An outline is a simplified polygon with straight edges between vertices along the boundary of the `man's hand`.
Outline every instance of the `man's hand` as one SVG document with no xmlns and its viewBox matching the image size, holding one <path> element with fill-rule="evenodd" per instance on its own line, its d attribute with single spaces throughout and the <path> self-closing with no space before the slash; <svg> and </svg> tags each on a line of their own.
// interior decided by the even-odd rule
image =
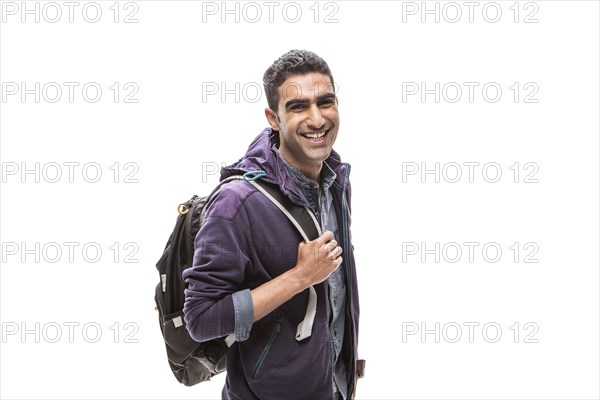
<svg viewBox="0 0 600 400">
<path fill-rule="evenodd" d="M 318 238 L 312 241 L 300 243 L 298 247 L 298 256 L 296 266 L 277 277 L 252 290 L 251 295 L 253 300 L 254 316 L 253 321 L 259 320 L 295 295 L 311 286 L 324 281 L 342 263 L 342 249 L 337 245 L 332 232 L 327 231 Z"/>
<path fill-rule="evenodd" d="M 330 231 L 326 231 L 318 238 L 312 241 L 306 242 L 301 242 L 298 247 L 298 256 L 297 263 L 295 267 L 296 276 L 302 280 L 302 285 L 306 288 L 322 282 L 329 277 L 342 262 L 342 249 L 334 239 L 334 234 Z"/>
</svg>

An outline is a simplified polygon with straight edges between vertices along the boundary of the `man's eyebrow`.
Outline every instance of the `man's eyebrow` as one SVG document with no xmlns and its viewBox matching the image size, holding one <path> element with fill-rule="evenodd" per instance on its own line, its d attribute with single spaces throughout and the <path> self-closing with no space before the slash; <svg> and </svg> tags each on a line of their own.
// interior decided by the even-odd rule
<svg viewBox="0 0 600 400">
<path fill-rule="evenodd" d="M 331 93 L 331 92 L 320 96 L 317 98 L 317 102 L 324 100 L 335 99 L 336 99 L 336 97 L 335 93 Z"/>
<path fill-rule="evenodd" d="M 286 101 L 284 105 L 285 109 L 289 109 L 292 106 L 297 104 L 306 105 L 310 102 L 306 99 L 289 99 L 291 100 Z M 324 100 L 335 99 L 336 97 L 335 93 L 327 93 L 323 95 L 322 95 L 317 98 L 317 102 L 323 101 Z"/>
<path fill-rule="evenodd" d="M 291 99 L 285 102 L 285 108 L 286 110 L 290 108 L 292 106 L 297 104 L 306 105 L 308 104 L 308 100 L 306 99 Z"/>
</svg>

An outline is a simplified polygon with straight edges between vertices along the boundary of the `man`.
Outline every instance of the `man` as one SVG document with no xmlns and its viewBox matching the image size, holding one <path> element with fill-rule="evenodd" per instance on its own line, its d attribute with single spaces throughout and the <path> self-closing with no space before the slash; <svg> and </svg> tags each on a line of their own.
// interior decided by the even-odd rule
<svg viewBox="0 0 600 400">
<path fill-rule="evenodd" d="M 355 394 L 357 372 L 357 356 L 359 307 L 355 266 L 350 233 L 350 166 L 341 162 L 339 155 L 332 148 L 339 130 L 338 100 L 335 94 L 333 77 L 325 61 L 312 52 L 293 50 L 280 57 L 264 74 L 264 83 L 268 104 L 265 114 L 270 125 L 253 141 L 244 157 L 221 171 L 221 180 L 231 175 L 248 174 L 275 185 L 296 204 L 310 208 L 324 232 L 317 240 L 304 242 L 295 227 L 278 208 L 252 185 L 241 179 L 224 184 L 207 206 L 202 226 L 196 238 L 193 266 L 182 273 L 188 286 L 184 310 L 186 324 L 191 336 L 199 342 L 234 334 L 236 340 L 226 354 L 227 374 L 223 399 L 351 399 Z M 315 289 L 317 297 L 315 321 L 307 338 L 297 338 L 297 327 L 305 318 L 311 285 Z"/>
</svg>

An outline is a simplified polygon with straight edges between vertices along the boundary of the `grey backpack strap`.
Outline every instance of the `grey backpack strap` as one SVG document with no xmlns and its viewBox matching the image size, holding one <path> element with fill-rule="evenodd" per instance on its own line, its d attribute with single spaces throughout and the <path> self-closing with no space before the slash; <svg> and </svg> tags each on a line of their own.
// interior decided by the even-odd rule
<svg viewBox="0 0 600 400">
<path fill-rule="evenodd" d="M 298 230 L 305 241 L 310 241 L 316 239 L 322 234 L 320 226 L 311 210 L 307 207 L 300 206 L 294 203 L 276 187 L 265 183 L 261 181 L 251 180 L 247 181 L 261 192 L 276 206 L 280 209 Z M 316 291 L 313 286 L 309 286 L 309 298 L 304 320 L 299 323 L 296 334 L 296 340 L 300 341 L 311 336 L 317 305 L 317 296 Z"/>
<path fill-rule="evenodd" d="M 260 180 L 249 181 L 281 210 L 295 226 L 302 236 L 305 241 L 309 241 L 314 240 L 321 235 L 321 228 L 315 216 L 310 208 L 301 206 L 291 201 L 289 197 L 282 193 L 278 187 Z"/>
</svg>

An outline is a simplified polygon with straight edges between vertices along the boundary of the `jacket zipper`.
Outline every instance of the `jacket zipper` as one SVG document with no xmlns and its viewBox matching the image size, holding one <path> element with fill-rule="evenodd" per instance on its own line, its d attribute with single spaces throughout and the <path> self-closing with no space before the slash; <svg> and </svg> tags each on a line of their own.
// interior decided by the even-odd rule
<svg viewBox="0 0 600 400">
<path fill-rule="evenodd" d="M 256 378 L 265 359 L 270 350 L 271 347 L 277 335 L 280 331 L 283 318 L 283 315 L 278 317 L 275 325 L 272 330 L 271 335 L 256 364 L 253 371 L 252 376 L 253 379 L 257 379 Z"/>
</svg>

